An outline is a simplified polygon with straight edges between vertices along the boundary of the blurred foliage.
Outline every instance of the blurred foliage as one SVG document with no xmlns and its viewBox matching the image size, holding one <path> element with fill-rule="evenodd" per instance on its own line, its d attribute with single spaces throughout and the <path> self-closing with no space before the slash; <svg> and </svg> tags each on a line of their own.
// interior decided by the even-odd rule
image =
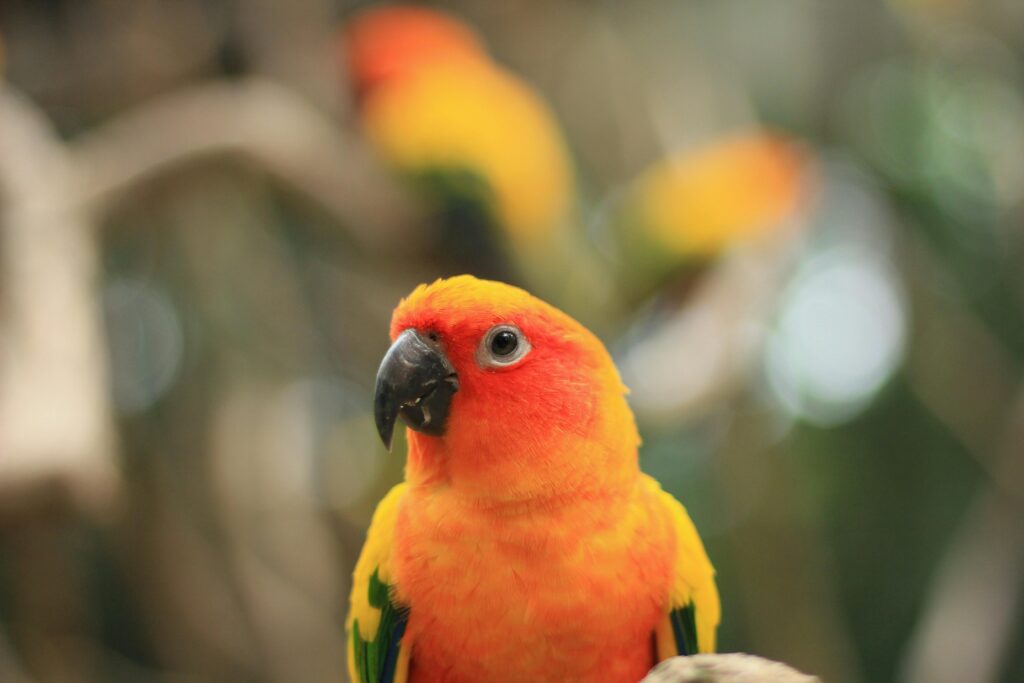
<svg viewBox="0 0 1024 683">
<path fill-rule="evenodd" d="M 524 284 L 594 327 L 620 360 L 645 439 L 640 463 L 688 506 L 718 569 L 724 610 L 720 647 L 780 659 L 831 682 L 1017 682 L 1024 676 L 1024 231 L 1024 5 L 1013 0 L 688 1 L 438 3 L 470 45 L 404 83 L 353 72 L 345 26 L 366 3 L 193 0 L 8 0 L 0 5 L 2 87 L 38 105 L 86 179 L 101 172 L 79 143 L 147 102 L 205 84 L 229 90 L 250 76 L 274 80 L 337 128 L 337 145 L 303 152 L 337 161 L 359 192 L 390 206 L 393 188 L 376 187 L 379 167 L 414 209 L 408 222 L 377 235 L 286 186 L 241 143 L 149 170 L 96 209 L 87 196 L 69 206 L 94 220 L 101 282 L 86 281 L 101 308 L 109 387 L 121 484 L 103 512 L 56 501 L 64 490 L 46 483 L 0 512 L 0 681 L 342 681 L 348 576 L 376 501 L 401 477 L 402 462 L 377 444 L 370 414 L 373 381 L 394 304 L 417 283 L 460 271 L 495 274 Z M 40 290 L 62 277 L 20 257 L 18 195 L 6 180 L 28 170 L 0 147 L 12 168 L 0 174 L 0 284 L 19 276 Z M 12 363 L 24 317 L 6 285 L 0 316 L 0 389 L 23 379 Z M 374 119 L 369 87 L 392 89 L 387 117 Z M 200 131 L 205 121 L 191 114 L 153 137 Z M 415 61 L 416 29 L 390 48 Z"/>
</svg>

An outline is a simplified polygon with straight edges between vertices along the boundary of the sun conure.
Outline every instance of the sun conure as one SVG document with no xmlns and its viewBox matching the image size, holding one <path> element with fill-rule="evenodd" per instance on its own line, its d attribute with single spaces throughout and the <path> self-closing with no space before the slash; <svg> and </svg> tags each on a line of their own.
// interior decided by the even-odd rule
<svg viewBox="0 0 1024 683">
<path fill-rule="evenodd" d="M 407 424 L 408 454 L 405 478 L 379 504 L 354 573 L 348 628 L 350 673 L 354 682 L 569 682 L 634 683 L 659 660 L 677 654 L 713 651 L 720 609 L 711 563 L 683 506 L 638 469 L 639 436 L 616 368 L 600 340 L 571 317 L 523 290 L 501 283 L 460 276 L 417 287 L 393 312 L 391 343 L 378 371 L 374 406 L 377 429 L 389 448 L 397 418 Z"/>
<path fill-rule="evenodd" d="M 452 267 L 469 267 L 477 272 L 529 279 L 535 270 L 541 272 L 553 253 L 562 253 L 576 198 L 573 171 L 558 124 L 542 97 L 528 84 L 491 60 L 477 33 L 453 17 L 425 7 L 397 5 L 365 10 L 347 23 L 343 41 L 346 69 L 356 93 L 359 118 L 366 136 L 383 159 L 412 180 L 439 211 L 441 253 Z M 565 276 L 564 262 L 558 269 Z"/>
<path fill-rule="evenodd" d="M 727 135 L 705 145 L 656 162 L 635 180 L 620 202 L 614 224 L 622 262 L 622 288 L 643 296 L 657 288 L 664 288 L 666 279 L 697 272 L 731 249 L 758 239 L 777 237 L 792 228 L 808 193 L 809 160 L 802 146 L 791 138 L 755 128 Z"/>
</svg>

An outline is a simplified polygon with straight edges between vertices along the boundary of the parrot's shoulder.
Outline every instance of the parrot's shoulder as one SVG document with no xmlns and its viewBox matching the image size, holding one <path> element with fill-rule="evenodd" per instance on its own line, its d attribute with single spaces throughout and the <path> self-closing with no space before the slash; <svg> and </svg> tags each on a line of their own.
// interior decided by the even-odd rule
<svg viewBox="0 0 1024 683">
<path fill-rule="evenodd" d="M 391 561 L 394 529 L 400 504 L 408 488 L 408 483 L 402 482 L 393 487 L 378 504 L 369 527 L 366 540 L 355 571 L 355 577 L 359 578 L 363 573 L 366 579 L 375 569 L 379 568 L 381 580 L 390 582 L 391 578 Z"/>
<path fill-rule="evenodd" d="M 677 654 L 693 654 L 695 649 L 704 652 L 714 652 L 716 631 L 720 618 L 720 601 L 714 577 L 714 570 L 697 531 L 684 506 L 653 479 L 644 475 L 646 487 L 666 516 L 675 536 L 675 550 L 673 578 L 667 609 L 668 615 L 657 634 L 659 654 L 666 656 Z"/>
<path fill-rule="evenodd" d="M 402 640 L 409 611 L 394 599 L 393 536 L 399 508 L 407 489 L 407 483 L 399 483 L 378 504 L 372 519 L 364 546 L 354 570 L 349 614 L 347 621 L 350 679 L 360 683 L 404 683 L 407 676 L 409 647 L 403 647 Z"/>
</svg>

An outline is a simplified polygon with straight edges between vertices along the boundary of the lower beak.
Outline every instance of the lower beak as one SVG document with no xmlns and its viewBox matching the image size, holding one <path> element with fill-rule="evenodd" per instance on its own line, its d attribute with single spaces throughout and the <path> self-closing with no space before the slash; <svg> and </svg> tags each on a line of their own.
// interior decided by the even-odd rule
<svg viewBox="0 0 1024 683">
<path fill-rule="evenodd" d="M 435 436 L 443 435 L 452 396 L 459 390 L 458 377 L 451 363 L 440 348 L 424 339 L 413 329 L 407 329 L 398 336 L 385 355 L 377 373 L 374 406 L 375 423 L 379 434 L 386 447 L 390 451 L 396 419 L 400 415 L 411 429 Z"/>
</svg>

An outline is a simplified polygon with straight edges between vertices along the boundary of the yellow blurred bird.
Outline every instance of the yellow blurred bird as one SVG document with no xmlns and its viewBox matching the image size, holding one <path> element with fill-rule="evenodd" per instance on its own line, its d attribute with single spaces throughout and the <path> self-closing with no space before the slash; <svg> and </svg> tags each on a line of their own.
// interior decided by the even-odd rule
<svg viewBox="0 0 1024 683">
<path fill-rule="evenodd" d="M 623 264 L 625 288 L 643 295 L 681 271 L 699 271 L 733 248 L 767 238 L 783 237 L 795 226 L 808 192 L 810 161 L 799 143 L 782 135 L 761 130 L 752 130 L 727 135 L 700 148 L 658 161 L 636 179 L 620 204 L 613 223 Z"/>
<path fill-rule="evenodd" d="M 541 96 L 525 82 L 491 60 L 476 33 L 456 19 L 433 9 L 409 6 L 388 6 L 364 11 L 346 24 L 344 58 L 357 97 L 360 121 L 371 144 L 388 163 L 415 181 L 442 214 L 442 251 L 451 258 L 450 266 L 521 279 L 541 270 L 553 253 L 562 249 L 575 202 L 575 184 L 568 152 L 555 118 Z"/>
</svg>

